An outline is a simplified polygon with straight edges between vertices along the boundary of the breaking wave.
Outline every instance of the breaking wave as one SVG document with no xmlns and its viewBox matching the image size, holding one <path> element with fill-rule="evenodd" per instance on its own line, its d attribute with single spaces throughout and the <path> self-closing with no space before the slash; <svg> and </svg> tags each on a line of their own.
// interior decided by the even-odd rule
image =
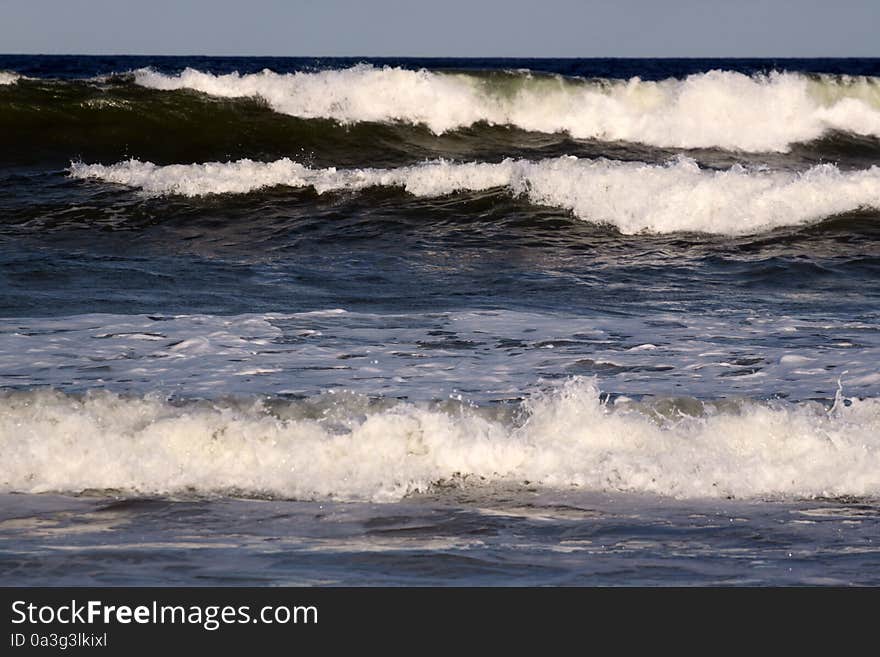
<svg viewBox="0 0 880 657">
<path fill-rule="evenodd" d="M 865 208 L 880 209 L 880 168 L 845 173 L 832 164 L 819 165 L 801 173 L 745 169 L 738 165 L 723 171 L 703 170 L 692 160 L 681 157 L 665 165 L 582 159 L 568 156 L 540 161 L 506 159 L 499 163 L 457 163 L 438 161 L 391 169 L 310 168 L 286 158 L 267 163 L 241 160 L 235 162 L 160 166 L 135 159 L 112 165 L 73 163 L 69 172 L 77 179 L 95 179 L 136 187 L 151 195 L 174 194 L 189 196 L 228 193 L 240 194 L 274 186 L 311 187 L 318 193 L 394 186 L 416 196 L 431 197 L 460 192 L 503 188 L 534 203 L 561 208 L 582 219 L 615 227 L 623 233 L 688 231 L 721 234 L 748 234 L 783 226 L 798 225 Z"/>
<path fill-rule="evenodd" d="M 438 134 L 483 122 L 548 133 L 565 132 L 576 138 L 636 142 L 662 147 L 723 149 L 756 152 L 787 151 L 792 144 L 813 141 L 832 131 L 880 137 L 880 80 L 870 77 L 777 73 L 749 76 L 737 72 L 716 70 L 663 81 L 623 80 L 589 80 L 524 72 L 500 74 L 448 73 L 375 66 L 364 64 L 345 69 L 279 74 L 267 69 L 260 73 L 218 75 L 189 68 L 174 76 L 146 68 L 133 72 L 136 84 L 159 90 L 191 89 L 218 97 L 258 97 L 277 112 L 298 117 L 331 119 L 347 124 L 367 121 L 423 124 Z"/>
<path fill-rule="evenodd" d="M 880 400 L 845 400 L 840 396 L 830 410 L 820 403 L 688 402 L 665 409 L 603 402 L 594 380 L 572 379 L 506 416 L 497 409 L 456 404 L 420 405 L 337 393 L 299 402 L 191 402 L 177 405 L 155 397 L 127 398 L 97 391 L 78 398 L 49 390 L 8 393 L 0 397 L 0 440 L 5 458 L 0 483 L 3 490 L 25 492 L 115 490 L 145 494 L 237 494 L 288 498 L 393 501 L 416 492 L 429 492 L 438 485 L 501 484 L 644 492 L 680 497 L 734 497 L 875 496 L 880 494 Z"/>
</svg>

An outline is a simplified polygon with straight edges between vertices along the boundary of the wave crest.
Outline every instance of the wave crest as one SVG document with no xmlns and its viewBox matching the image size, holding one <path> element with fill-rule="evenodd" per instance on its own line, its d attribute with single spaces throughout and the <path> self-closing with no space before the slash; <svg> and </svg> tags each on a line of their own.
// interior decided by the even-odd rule
<svg viewBox="0 0 880 657">
<path fill-rule="evenodd" d="M 22 76 L 14 72 L 10 71 L 6 71 L 0 70 L 0 86 L 6 85 L 10 85 L 17 82 Z"/>
<path fill-rule="evenodd" d="M 438 161 L 391 169 L 313 169 L 286 158 L 268 163 L 241 160 L 236 162 L 162 166 L 133 160 L 111 165 L 73 163 L 69 172 L 75 178 L 96 179 L 140 188 L 149 194 L 178 194 L 189 196 L 224 193 L 245 193 L 272 186 L 311 187 L 319 193 L 341 190 L 361 190 L 371 187 L 399 187 L 416 196 L 439 196 L 457 192 L 506 188 L 510 193 L 527 197 L 531 202 L 565 209 L 582 219 L 613 226 L 624 233 L 689 231 L 723 234 L 747 234 L 784 226 L 797 225 L 864 208 L 880 208 L 880 168 L 846 173 L 829 164 L 816 166 L 802 173 L 749 170 L 739 166 L 723 171 L 703 170 L 689 158 L 679 158 L 666 165 L 582 159 L 566 156 L 537 162 L 507 159 L 499 163 L 457 163 Z"/>
<path fill-rule="evenodd" d="M 265 69 L 262 73 L 217 75 L 188 68 L 177 75 L 166 75 L 147 68 L 133 72 L 136 84 L 160 90 L 190 89 L 220 97 L 259 97 L 277 112 L 304 118 L 324 118 L 346 123 L 367 121 L 423 124 L 437 134 L 483 122 L 548 133 L 565 132 L 576 138 L 635 142 L 662 147 L 693 148 L 713 147 L 753 152 L 786 151 L 794 143 L 812 141 L 831 131 L 880 136 L 880 80 L 868 77 L 809 76 L 792 72 L 748 77 L 738 72 L 714 70 L 678 80 L 585 80 L 527 73 L 496 75 L 434 72 L 363 64 L 348 69 L 280 74 Z"/>
<path fill-rule="evenodd" d="M 45 492 L 113 489 L 150 494 L 234 493 L 274 497 L 394 500 L 442 482 L 516 483 L 525 481 L 543 486 L 645 492 L 682 497 L 880 495 L 880 400 L 838 400 L 830 411 L 818 403 L 776 405 L 747 402 L 729 408 L 705 406 L 696 414 L 671 413 L 665 417 L 638 407 L 603 403 L 594 381 L 574 378 L 555 390 L 524 404 L 525 421 L 518 422 L 478 407 L 377 403 L 352 395 L 326 395 L 306 408 L 298 401 L 270 410 L 263 402 L 240 405 L 204 402 L 176 405 L 154 398 L 124 398 L 106 392 L 74 397 L 46 390 L 8 394 L 0 397 L 0 438 L 5 460 L 0 485 L 4 491 Z"/>
</svg>

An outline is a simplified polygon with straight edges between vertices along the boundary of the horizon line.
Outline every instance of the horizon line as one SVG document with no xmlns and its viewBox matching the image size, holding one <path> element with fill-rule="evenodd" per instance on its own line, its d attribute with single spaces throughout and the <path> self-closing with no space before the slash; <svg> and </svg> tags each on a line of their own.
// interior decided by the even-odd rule
<svg viewBox="0 0 880 657">
<path fill-rule="evenodd" d="M 665 56 L 653 55 L 558 56 L 546 55 L 468 55 L 464 56 L 448 55 L 370 55 L 366 54 L 348 55 L 284 55 L 238 54 L 194 54 L 124 53 L 120 52 L 110 53 L 92 53 L 10 52 L 0 53 L 0 57 L 19 57 L 23 56 L 40 57 L 166 57 L 239 58 L 292 59 L 440 59 L 475 60 L 485 59 L 510 60 L 643 60 L 647 59 L 662 60 L 728 59 L 733 60 L 790 59 L 788 60 L 820 59 L 880 59 L 880 55 L 813 55 L 809 56 L 801 55 L 669 55 Z"/>
</svg>

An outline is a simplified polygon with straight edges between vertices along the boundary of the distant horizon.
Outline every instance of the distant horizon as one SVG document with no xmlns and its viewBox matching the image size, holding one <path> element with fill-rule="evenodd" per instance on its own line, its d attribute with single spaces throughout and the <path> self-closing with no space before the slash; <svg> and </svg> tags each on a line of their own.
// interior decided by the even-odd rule
<svg viewBox="0 0 880 657">
<path fill-rule="evenodd" d="M 862 56 L 855 55 L 837 56 L 752 55 L 746 56 L 647 56 L 530 56 L 526 55 L 516 56 L 469 55 L 465 56 L 447 55 L 304 55 L 220 54 L 180 54 L 136 53 L 115 52 L 111 53 L 90 53 L 86 52 L 68 53 L 34 52 L 0 52 L 0 57 L 141 57 L 243 59 L 249 58 L 270 59 L 343 59 L 402 60 L 406 59 L 421 60 L 744 60 L 880 60 L 880 55 Z"/>
</svg>

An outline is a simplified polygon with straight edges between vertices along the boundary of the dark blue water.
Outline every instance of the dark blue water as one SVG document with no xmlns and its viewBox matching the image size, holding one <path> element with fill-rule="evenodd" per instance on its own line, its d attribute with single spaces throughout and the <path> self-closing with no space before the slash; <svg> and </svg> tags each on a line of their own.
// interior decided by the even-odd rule
<svg viewBox="0 0 880 657">
<path fill-rule="evenodd" d="M 589 78 L 627 78 L 638 77 L 648 80 L 659 80 L 671 77 L 679 78 L 715 69 L 735 71 L 748 74 L 782 71 L 873 76 L 880 74 L 880 58 L 594 58 L 588 59 L 528 58 L 448 58 L 344 57 L 321 58 L 307 57 L 148 56 L 134 55 L 102 56 L 70 55 L 8 55 L 0 55 L 0 66 L 27 76 L 66 79 L 78 79 L 111 74 L 147 67 L 170 73 L 178 72 L 187 67 L 222 74 L 234 72 L 255 73 L 267 68 L 282 73 L 299 71 L 347 68 L 361 63 L 411 69 L 483 71 L 505 69 L 534 71 Z"/>
<path fill-rule="evenodd" d="M 264 583 L 535 584 L 874 583 L 877 501 L 880 490 L 880 59 L 682 60 L 358 59 L 38 56 L 2 55 L 0 59 L 0 442 L 3 452 L 0 580 L 4 583 Z M 209 553 L 232 567 L 205 567 Z"/>
</svg>

